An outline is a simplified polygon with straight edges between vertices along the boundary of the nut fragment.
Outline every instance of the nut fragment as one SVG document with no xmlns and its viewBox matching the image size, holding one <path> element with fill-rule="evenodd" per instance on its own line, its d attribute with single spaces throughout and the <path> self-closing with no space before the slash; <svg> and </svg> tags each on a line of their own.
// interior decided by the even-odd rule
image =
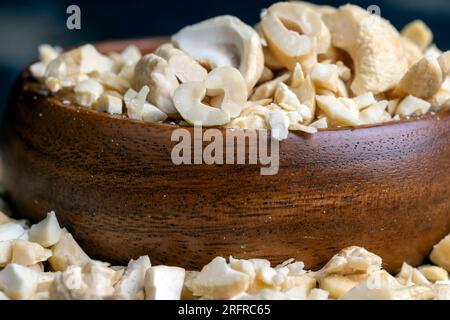
<svg viewBox="0 0 450 320">
<path fill-rule="evenodd" d="M 56 300 L 93 300 L 104 299 L 112 296 L 114 292 L 113 283 L 115 275 L 115 271 L 111 270 L 103 263 L 92 261 L 82 267 L 78 266 L 71 266 L 65 271 L 56 275 L 49 288 L 49 298 Z"/>
<path fill-rule="evenodd" d="M 338 88 L 338 82 L 339 78 L 338 67 L 335 65 L 331 64 L 317 63 L 312 70 L 310 75 L 312 80 L 317 87 L 329 90 L 336 92 Z"/>
<path fill-rule="evenodd" d="M 259 36 L 255 30 L 238 19 L 231 16 L 221 16 L 184 28 L 172 37 L 172 40 L 175 45 L 198 61 L 207 63 L 213 69 L 217 67 L 229 66 L 239 69 L 245 81 L 249 94 L 260 78 L 264 67 L 264 60 L 262 48 Z"/>
<path fill-rule="evenodd" d="M 218 257 L 211 261 L 208 265 L 204 266 L 202 270 L 192 281 L 192 287 L 194 295 L 209 299 L 229 299 L 246 291 L 249 287 L 250 283 L 248 274 L 236 271 L 229 266 L 224 258 Z"/>
<path fill-rule="evenodd" d="M 450 235 L 447 235 L 447 236 L 434 246 L 432 251 L 430 255 L 430 258 L 432 262 L 450 272 Z"/>
<path fill-rule="evenodd" d="M 198 122 L 205 126 L 214 126 L 226 124 L 233 118 L 239 115 L 247 99 L 247 91 L 245 82 L 239 71 L 231 67 L 221 67 L 213 70 L 204 82 L 191 82 L 183 84 L 175 91 L 174 99 L 175 106 L 185 121 L 191 124 Z M 209 106 L 203 103 L 205 96 L 220 97 L 220 106 L 216 107 Z"/>
<path fill-rule="evenodd" d="M 359 283 L 354 281 L 347 277 L 340 275 L 331 275 L 326 277 L 319 280 L 319 284 L 320 288 L 328 292 L 331 299 L 338 299 L 345 295 L 349 291 Z"/>
<path fill-rule="evenodd" d="M 0 211 L 0 224 L 4 224 L 10 222 L 11 220 L 4 212 Z"/>
<path fill-rule="evenodd" d="M 82 81 L 76 85 L 74 89 L 76 102 L 80 105 L 86 107 L 92 107 L 96 101 L 104 91 L 103 87 L 97 80 L 91 79 L 87 79 Z"/>
<path fill-rule="evenodd" d="M 425 276 L 427 280 L 432 282 L 443 281 L 448 281 L 449 279 L 448 273 L 447 270 L 437 266 L 428 265 L 426 266 L 422 266 L 417 269 Z"/>
<path fill-rule="evenodd" d="M 97 111 L 101 112 L 105 112 L 109 114 L 122 114 L 122 111 L 123 103 L 121 98 L 108 94 L 103 94 L 97 101 L 95 107 Z"/>
<path fill-rule="evenodd" d="M 177 113 L 172 100 L 173 95 L 179 83 L 173 69 L 172 69 L 167 61 L 160 57 L 154 54 L 148 54 L 141 59 L 135 66 L 134 81 L 134 89 L 139 90 L 145 86 L 149 87 L 148 101 L 157 107 L 162 111 L 169 115 L 174 115 Z"/>
<path fill-rule="evenodd" d="M 396 277 L 399 282 L 400 283 L 406 286 L 414 285 L 414 284 L 418 285 L 422 285 L 429 286 L 430 284 L 426 277 L 418 270 L 414 268 L 405 262 L 404 262 L 402 266 L 401 270 L 397 276 Z"/>
<path fill-rule="evenodd" d="M 25 266 L 31 266 L 39 262 L 46 261 L 52 256 L 52 251 L 44 248 L 39 244 L 23 240 L 18 239 L 13 242 L 12 247 L 12 257 L 11 262 Z"/>
<path fill-rule="evenodd" d="M 347 5 L 340 8 L 333 13 L 324 17 L 325 22 L 332 33 L 332 41 L 333 45 L 348 52 L 352 58 L 355 68 L 355 76 L 351 88 L 354 93 L 358 95 L 368 92 L 376 94 L 392 89 L 406 72 L 408 67 L 408 63 L 405 56 L 400 35 L 394 27 L 388 22 L 380 17 L 371 14 L 361 8 L 351 5 Z"/>
<path fill-rule="evenodd" d="M 323 96 L 316 96 L 317 104 L 322 111 L 324 111 L 328 118 L 334 121 L 339 125 L 344 126 L 356 126 L 360 124 L 358 111 L 355 104 L 352 100 L 348 99 L 349 100 L 338 99 L 333 96 Z M 348 103 L 343 103 L 345 101 Z"/>
<path fill-rule="evenodd" d="M 48 89 L 53 92 L 56 92 L 65 87 L 72 87 L 81 81 L 87 79 L 88 75 L 94 72 L 102 73 L 112 70 L 114 63 L 111 59 L 99 53 L 94 46 L 88 44 L 62 54 L 48 64 L 45 76 Z"/>
<path fill-rule="evenodd" d="M 12 258 L 12 241 L 0 241 L 0 268 L 10 263 Z"/>
<path fill-rule="evenodd" d="M 139 92 L 139 93 L 130 88 L 124 96 L 124 101 L 127 108 L 128 117 L 132 119 L 141 120 L 149 122 L 156 122 L 163 121 L 167 119 L 167 115 L 155 106 L 147 102 L 146 99 L 150 89 L 145 85 Z"/>
<path fill-rule="evenodd" d="M 4 269 L 0 271 L 0 290 L 4 291 L 7 296 L 12 299 L 25 300 L 30 298 L 35 292 L 37 288 L 38 280 L 38 276 L 36 272 L 25 267 L 17 264 L 8 264 Z"/>
<path fill-rule="evenodd" d="M 181 83 L 196 81 L 203 81 L 207 77 L 207 73 L 206 69 L 190 56 L 184 52 L 180 50 L 175 48 L 172 44 L 168 43 L 161 46 L 153 53 L 159 56 L 166 60 L 176 76 Z"/>
<path fill-rule="evenodd" d="M 424 99 L 428 99 L 434 96 L 438 92 L 442 85 L 443 81 L 443 76 L 440 65 L 436 59 L 427 57 L 425 57 L 411 67 L 409 71 L 405 74 L 398 84 L 395 90 L 395 95 L 400 96 L 412 95 Z"/>
<path fill-rule="evenodd" d="M 414 96 L 410 95 L 401 101 L 397 107 L 395 114 L 403 117 L 407 117 L 415 115 L 422 115 L 426 113 L 430 109 L 431 105 L 430 103 Z"/>
<path fill-rule="evenodd" d="M 257 101 L 262 99 L 273 98 L 274 95 L 277 88 L 280 83 L 282 83 L 286 82 L 289 78 L 289 74 L 286 73 L 272 80 L 262 84 L 256 88 L 255 89 L 253 95 L 251 96 L 251 100 L 253 101 Z"/>
<path fill-rule="evenodd" d="M 54 271 L 64 271 L 68 267 L 74 265 L 78 266 L 82 266 L 91 260 L 84 251 L 80 247 L 76 242 L 73 237 L 66 229 L 62 229 L 61 237 L 58 242 L 53 246 L 52 251 L 53 255 L 49 258 L 49 262 Z"/>
<path fill-rule="evenodd" d="M 420 20 L 415 20 L 404 27 L 404 28 L 401 32 L 402 35 L 417 45 L 422 51 L 426 49 L 432 43 L 433 39 L 433 34 L 426 24 Z"/>
<path fill-rule="evenodd" d="M 4 241 L 8 241 L 17 239 L 23 236 L 26 232 L 26 231 L 20 224 L 13 222 L 7 222 L 9 223 L 0 224 L 0 242 Z"/>
<path fill-rule="evenodd" d="M 287 68 L 291 70 L 295 68 L 296 63 L 300 63 L 305 70 L 309 71 L 317 61 L 317 57 L 316 53 L 323 53 L 327 51 L 330 45 L 330 32 L 322 21 L 320 15 L 307 6 L 297 3 L 280 2 L 272 5 L 262 19 L 261 25 L 270 50 L 279 61 Z"/>
<path fill-rule="evenodd" d="M 48 213 L 47 217 L 43 220 L 37 224 L 33 225 L 30 229 L 29 234 L 29 241 L 35 242 L 46 248 L 50 247 L 56 244 L 60 240 L 61 234 L 61 229 L 57 219 L 54 210 L 53 212 Z"/>
<path fill-rule="evenodd" d="M 180 299 L 185 277 L 185 270 L 177 267 L 158 266 L 147 269 L 144 286 L 145 288 L 145 296 L 147 300 L 178 300 Z"/>
<path fill-rule="evenodd" d="M 123 276 L 120 280 L 115 287 L 115 296 L 120 298 L 129 299 L 137 299 L 143 297 L 144 284 L 145 276 L 147 271 L 151 266 L 150 260 L 148 256 L 143 256 L 138 259 L 130 261 L 126 270 Z"/>
</svg>

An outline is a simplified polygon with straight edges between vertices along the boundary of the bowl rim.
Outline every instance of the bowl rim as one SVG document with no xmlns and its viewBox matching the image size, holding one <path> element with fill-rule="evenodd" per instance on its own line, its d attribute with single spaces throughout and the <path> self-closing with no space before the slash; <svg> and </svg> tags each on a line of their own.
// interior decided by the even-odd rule
<svg viewBox="0 0 450 320">
<path fill-rule="evenodd" d="M 66 103 L 61 99 L 51 94 L 47 95 L 40 94 L 35 90 L 30 89 L 26 85 L 32 81 L 36 81 L 31 75 L 29 70 L 30 64 L 21 72 L 21 93 L 28 91 L 36 95 L 36 103 L 39 99 L 47 100 L 54 107 L 58 107 L 78 115 L 83 114 L 87 116 L 97 117 L 99 121 L 106 120 L 121 122 L 156 129 L 179 129 L 181 128 L 191 130 L 195 126 L 184 126 L 173 123 L 161 122 L 156 123 L 139 120 L 131 119 L 123 115 L 113 115 L 106 113 L 83 107 L 72 102 Z M 314 135 L 322 133 L 363 131 L 374 128 L 386 127 L 387 128 L 409 123 L 414 123 L 433 120 L 439 121 L 443 118 L 450 118 L 450 108 L 446 110 L 432 111 L 420 116 L 413 116 L 406 119 L 394 120 L 388 122 L 373 124 L 354 126 L 349 126 L 334 128 L 319 129 Z M 102 50 L 102 47 L 109 47 L 135 45 L 139 48 L 150 41 L 157 43 L 162 43 L 171 38 L 166 36 L 160 36 L 156 37 L 150 37 L 144 38 L 140 37 L 125 39 L 103 40 L 91 43 L 101 52 L 106 53 L 109 51 Z M 258 131 L 262 129 L 246 129 L 218 126 L 212 127 L 202 127 L 203 130 L 211 128 L 218 129 L 222 131 L 232 130 L 233 131 Z M 302 131 L 293 131 L 289 130 L 289 135 L 309 134 Z M 83 44 L 83 43 L 77 45 L 66 47 L 64 50 L 75 48 Z M 265 131 L 270 131 L 270 128 Z"/>
</svg>

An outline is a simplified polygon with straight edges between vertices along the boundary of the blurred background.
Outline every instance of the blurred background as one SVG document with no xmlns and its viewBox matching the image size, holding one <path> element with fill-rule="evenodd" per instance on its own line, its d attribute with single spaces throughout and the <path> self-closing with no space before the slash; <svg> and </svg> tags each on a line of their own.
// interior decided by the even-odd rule
<svg viewBox="0 0 450 320">
<path fill-rule="evenodd" d="M 18 1 L 0 0 L 0 119 L 11 86 L 21 69 L 36 58 L 38 45 L 44 43 L 63 46 L 98 40 L 173 34 L 182 27 L 218 15 L 229 14 L 237 16 L 253 26 L 259 19 L 260 10 L 277 1 L 259 0 L 227 0 L 223 1 L 211 0 L 128 0 L 122 1 L 78 0 L 24 0 Z M 350 2 L 366 8 L 372 5 L 379 5 L 382 16 L 390 20 L 397 28 L 401 28 L 410 21 L 419 18 L 425 21 L 434 32 L 436 44 L 443 50 L 450 49 L 450 37 L 448 33 L 450 18 L 450 0 L 428 0 L 422 1 L 400 0 L 327 0 L 312 0 L 312 2 L 337 6 Z M 77 4 L 81 10 L 81 30 L 67 30 L 66 21 L 69 16 L 66 12 L 67 6 Z"/>
</svg>

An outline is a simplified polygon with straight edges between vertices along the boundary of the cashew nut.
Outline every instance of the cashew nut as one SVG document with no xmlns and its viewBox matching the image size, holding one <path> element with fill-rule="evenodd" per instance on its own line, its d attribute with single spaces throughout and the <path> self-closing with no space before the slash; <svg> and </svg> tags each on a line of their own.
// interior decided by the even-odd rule
<svg viewBox="0 0 450 320">
<path fill-rule="evenodd" d="M 405 74 L 396 87 L 394 94 L 397 96 L 403 96 L 412 95 L 424 99 L 428 99 L 434 96 L 438 92 L 442 85 L 443 81 L 443 75 L 437 59 L 426 57 L 424 57 L 417 63 L 411 67 L 409 71 Z"/>
<path fill-rule="evenodd" d="M 174 71 L 166 60 L 161 57 L 154 54 L 148 54 L 141 59 L 136 65 L 135 69 L 134 88 L 138 91 L 144 86 L 148 86 L 150 90 L 147 100 L 152 104 L 156 106 L 168 115 L 175 115 L 177 112 L 174 106 L 172 98 L 175 90 L 179 85 L 177 78 Z"/>
<path fill-rule="evenodd" d="M 325 22 L 332 33 L 332 41 L 333 45 L 349 53 L 353 61 L 355 69 L 355 76 L 351 88 L 353 92 L 357 95 L 367 92 L 372 92 L 376 94 L 384 92 L 393 88 L 407 71 L 408 63 L 403 47 L 401 38 L 397 30 L 387 21 L 378 16 L 371 14 L 359 7 L 351 5 L 347 5 L 339 8 L 335 13 L 323 17 Z"/>
<path fill-rule="evenodd" d="M 293 70 L 297 62 L 302 64 L 302 66 L 307 72 L 317 61 L 317 57 L 316 53 L 325 53 L 330 46 L 330 33 L 318 13 L 303 4 L 295 3 L 280 2 L 272 5 L 262 19 L 261 25 L 270 50 L 277 59 L 288 69 Z"/>
<path fill-rule="evenodd" d="M 264 67 L 264 59 L 260 37 L 254 29 L 247 25 L 237 18 L 230 16 L 220 16 L 185 28 L 180 31 L 171 38 L 175 46 L 187 53 L 199 62 L 205 62 L 213 68 L 217 67 L 230 66 L 239 69 L 245 81 L 248 92 L 252 92 L 251 91 L 260 78 Z"/>
<path fill-rule="evenodd" d="M 423 51 L 432 43 L 433 39 L 433 33 L 423 21 L 419 20 L 415 20 L 404 27 L 401 33 L 402 35 L 410 40 L 415 44 Z"/>
<path fill-rule="evenodd" d="M 206 69 L 190 56 L 184 52 L 180 50 L 175 48 L 172 44 L 168 43 L 159 47 L 154 53 L 167 61 L 169 65 L 173 70 L 176 76 L 181 83 L 196 81 L 203 81 L 207 77 L 207 73 Z"/>
<path fill-rule="evenodd" d="M 231 67 L 221 67 L 213 70 L 208 76 L 205 81 L 199 82 L 190 82 L 180 85 L 175 91 L 173 100 L 176 108 L 181 115 L 188 123 L 193 124 L 196 122 L 201 122 L 203 126 L 216 126 L 228 123 L 230 119 L 238 116 L 247 100 L 247 90 L 245 81 L 241 74 L 238 70 Z M 208 106 L 202 102 L 206 96 L 215 97 L 220 96 L 221 100 L 218 107 Z"/>
</svg>

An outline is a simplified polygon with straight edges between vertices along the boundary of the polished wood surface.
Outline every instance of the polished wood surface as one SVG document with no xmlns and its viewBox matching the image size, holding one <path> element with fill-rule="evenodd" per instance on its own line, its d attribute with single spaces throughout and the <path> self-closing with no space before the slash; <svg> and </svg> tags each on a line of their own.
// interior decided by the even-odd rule
<svg viewBox="0 0 450 320">
<path fill-rule="evenodd" d="M 91 256 L 116 263 L 122 263 L 147 253 L 154 263 L 199 268 L 218 255 L 243 258 L 264 257 L 276 264 L 292 257 L 304 261 L 307 267 L 318 268 L 342 248 L 352 245 L 362 246 L 382 256 L 387 270 L 396 271 L 404 260 L 416 266 L 428 255 L 433 245 L 450 231 L 450 112 L 444 112 L 397 123 L 353 129 L 326 130 L 313 135 L 291 133 L 280 145 L 280 169 L 278 175 L 262 176 L 258 165 L 174 165 L 171 161 L 171 149 L 176 143 L 169 138 L 176 126 L 165 124 L 150 124 L 100 113 L 72 105 L 65 105 L 57 99 L 39 94 L 25 71 L 14 90 L 7 115 L 2 146 L 4 182 L 13 205 L 20 214 L 33 220 L 42 219 L 48 211 L 55 210 L 62 225 L 68 228 Z M 149 50 L 156 45 L 152 40 L 140 40 L 139 45 Z M 123 47 L 123 42 L 103 45 L 108 50 Z"/>
</svg>

